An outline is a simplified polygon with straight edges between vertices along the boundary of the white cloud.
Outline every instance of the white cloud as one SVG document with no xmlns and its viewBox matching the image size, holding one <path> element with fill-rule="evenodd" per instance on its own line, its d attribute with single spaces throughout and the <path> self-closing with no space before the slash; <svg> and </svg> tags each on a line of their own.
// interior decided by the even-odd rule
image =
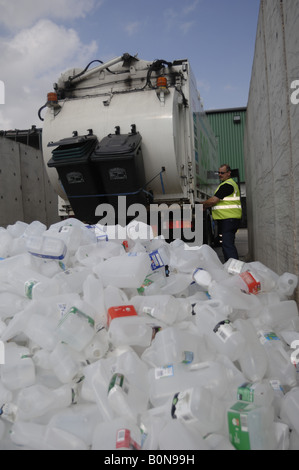
<svg viewBox="0 0 299 470">
<path fill-rule="evenodd" d="M 1 106 L 2 115 L 0 115 L 0 129 L 13 128 L 29 128 L 33 124 L 42 125 L 37 116 L 38 109 L 46 102 L 46 93 L 52 90 L 52 85 L 66 69 L 73 67 L 83 67 L 96 56 L 97 46 L 95 40 L 88 44 L 83 44 L 75 30 L 59 26 L 49 20 L 39 20 L 32 28 L 24 29 L 17 34 L 10 40 L 0 38 L 0 79 L 5 83 L 5 104 Z"/>
<path fill-rule="evenodd" d="M 192 27 L 194 23 L 194 21 L 189 21 L 191 22 L 187 22 L 181 23 L 179 27 L 183 34 L 187 34 Z"/>
<path fill-rule="evenodd" d="M 127 35 L 131 36 L 138 32 L 140 28 L 141 23 L 137 21 L 136 22 L 132 22 L 128 24 L 125 27 L 125 31 L 129 34 Z"/>
<path fill-rule="evenodd" d="M 192 27 L 195 23 L 194 19 L 188 22 L 186 17 L 195 10 L 196 7 L 199 0 L 195 0 L 193 3 L 188 6 L 184 7 L 181 11 L 177 11 L 172 8 L 169 8 L 164 11 L 164 15 L 166 27 L 169 30 L 175 29 L 179 29 L 183 34 L 187 34 Z"/>
<path fill-rule="evenodd" d="M 100 0 L 73 0 L 6 0 L 0 0 L 0 12 L 1 10 L 0 22 L 8 28 L 13 31 L 31 26 L 38 20 L 42 18 L 57 19 L 64 20 L 69 19 L 82 18 L 95 7 L 102 3 Z"/>
<path fill-rule="evenodd" d="M 188 15 L 189 13 L 193 13 L 193 12 L 196 8 L 199 2 L 199 0 L 195 0 L 194 2 L 189 5 L 188 4 L 185 8 L 184 6 L 183 13 L 184 15 Z"/>
</svg>

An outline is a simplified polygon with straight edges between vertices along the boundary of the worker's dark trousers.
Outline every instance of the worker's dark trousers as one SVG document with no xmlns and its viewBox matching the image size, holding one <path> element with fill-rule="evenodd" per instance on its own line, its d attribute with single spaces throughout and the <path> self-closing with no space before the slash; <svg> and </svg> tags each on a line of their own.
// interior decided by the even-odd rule
<svg viewBox="0 0 299 470">
<path fill-rule="evenodd" d="M 240 219 L 229 218 L 231 219 L 223 219 L 218 221 L 219 227 L 219 231 L 221 235 L 222 243 L 222 250 L 225 262 L 230 258 L 239 259 L 238 252 L 235 245 L 235 235 L 240 225 Z"/>
</svg>

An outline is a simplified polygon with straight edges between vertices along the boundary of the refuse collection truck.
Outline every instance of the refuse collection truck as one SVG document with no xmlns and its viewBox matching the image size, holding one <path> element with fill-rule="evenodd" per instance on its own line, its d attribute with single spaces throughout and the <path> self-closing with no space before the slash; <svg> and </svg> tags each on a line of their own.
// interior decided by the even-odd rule
<svg viewBox="0 0 299 470">
<path fill-rule="evenodd" d="M 48 93 L 46 102 L 37 112 L 43 123 L 42 140 L 44 161 L 50 180 L 60 199 L 59 214 L 67 216 L 71 214 L 87 223 L 97 223 L 107 205 L 113 207 L 117 218 L 120 200 L 122 204 L 121 217 L 134 204 L 141 204 L 149 212 L 161 207 L 189 207 L 194 221 L 194 213 L 198 202 L 210 196 L 219 183 L 217 173 L 219 165 L 216 139 L 211 129 L 203 108 L 192 71 L 188 60 L 160 60 L 148 61 L 126 53 L 107 62 L 93 61 L 84 68 L 74 68 L 63 73 L 54 85 L 54 91 Z M 210 238 L 213 232 L 212 218 L 206 213 L 204 229 L 205 235 Z M 186 223 L 183 216 L 180 221 L 169 218 L 169 225 Z"/>
</svg>

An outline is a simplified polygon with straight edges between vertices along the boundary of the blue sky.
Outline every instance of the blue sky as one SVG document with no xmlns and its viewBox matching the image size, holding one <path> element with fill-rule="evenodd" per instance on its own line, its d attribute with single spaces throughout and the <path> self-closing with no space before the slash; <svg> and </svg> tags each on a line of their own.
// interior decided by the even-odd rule
<svg viewBox="0 0 299 470">
<path fill-rule="evenodd" d="M 242 107 L 247 105 L 257 26 L 260 0 L 163 0 L 62 0 L 0 0 L 0 79 L 5 85 L 4 103 L 0 102 L 0 129 L 26 129 L 34 125 L 41 127 L 42 123 L 37 116 L 37 111 L 45 102 L 47 92 L 52 91 L 52 85 L 66 69 L 73 67 L 84 67 L 93 59 L 107 60 L 127 52 L 146 60 L 164 59 L 168 61 L 189 58 L 205 110 Z"/>
</svg>

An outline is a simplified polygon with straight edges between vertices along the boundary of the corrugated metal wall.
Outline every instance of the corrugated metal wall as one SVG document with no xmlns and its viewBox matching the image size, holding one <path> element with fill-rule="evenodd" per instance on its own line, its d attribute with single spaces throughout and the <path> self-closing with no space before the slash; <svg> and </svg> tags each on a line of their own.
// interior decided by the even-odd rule
<svg viewBox="0 0 299 470">
<path fill-rule="evenodd" d="M 245 183 L 244 158 L 244 134 L 246 115 L 246 108 L 236 108 L 234 109 L 208 111 L 206 112 L 211 126 L 215 134 L 218 144 L 219 157 L 221 163 L 228 163 L 233 168 L 238 168 L 240 175 L 240 182 Z"/>
</svg>

